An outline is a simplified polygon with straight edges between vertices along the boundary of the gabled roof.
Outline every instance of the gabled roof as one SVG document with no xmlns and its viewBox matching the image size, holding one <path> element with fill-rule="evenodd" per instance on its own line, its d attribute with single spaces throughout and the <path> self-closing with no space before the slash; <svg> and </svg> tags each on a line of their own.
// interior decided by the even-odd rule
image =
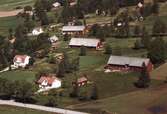
<svg viewBox="0 0 167 114">
<path fill-rule="evenodd" d="M 127 65 L 131 66 L 142 67 L 143 63 L 145 63 L 145 65 L 149 65 L 148 64 L 150 60 L 149 58 L 142 58 L 132 57 L 118 56 L 111 55 L 109 59 L 107 64 L 118 65 Z"/>
<path fill-rule="evenodd" d="M 55 35 L 49 38 L 49 39 L 51 43 L 58 41 L 58 37 Z"/>
<path fill-rule="evenodd" d="M 62 5 L 58 2 L 56 2 L 52 4 L 55 8 L 60 6 Z"/>
<path fill-rule="evenodd" d="M 41 76 L 39 80 L 37 82 L 38 84 L 42 84 L 44 82 L 42 81 L 47 81 L 48 85 L 52 85 L 55 80 L 59 80 L 59 81 L 61 80 L 56 77 L 52 76 Z"/>
<path fill-rule="evenodd" d="M 85 27 L 86 26 L 63 26 L 62 30 L 63 32 L 74 31 L 75 32 L 80 31 L 84 31 Z"/>
<path fill-rule="evenodd" d="M 26 58 L 30 58 L 30 56 L 24 55 L 16 55 L 13 60 L 15 62 L 19 62 L 24 63 L 26 59 Z"/>
<path fill-rule="evenodd" d="M 69 45 L 72 46 L 80 46 L 93 47 L 97 47 L 97 46 L 100 41 L 99 39 L 91 38 L 71 38 Z"/>
<path fill-rule="evenodd" d="M 77 83 L 81 83 L 89 80 L 88 79 L 88 78 L 84 76 L 82 77 L 77 79 Z"/>
</svg>

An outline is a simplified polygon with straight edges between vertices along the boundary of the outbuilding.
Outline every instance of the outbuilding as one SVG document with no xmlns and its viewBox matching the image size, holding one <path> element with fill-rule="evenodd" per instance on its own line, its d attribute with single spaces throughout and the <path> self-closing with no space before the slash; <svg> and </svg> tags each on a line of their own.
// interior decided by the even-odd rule
<svg viewBox="0 0 167 114">
<path fill-rule="evenodd" d="M 102 44 L 100 40 L 99 39 L 91 38 L 71 38 L 69 45 L 71 47 L 79 47 L 84 46 L 90 48 L 95 48 L 97 50 L 101 48 L 102 46 Z"/>
<path fill-rule="evenodd" d="M 133 57 L 117 56 L 111 55 L 106 66 L 105 65 L 105 69 L 106 71 L 110 70 L 112 72 L 122 72 L 135 71 L 140 72 L 143 68 L 143 63 L 144 63 L 146 67 L 148 72 L 149 72 L 153 69 L 153 65 L 149 58 L 141 58 Z"/>
</svg>

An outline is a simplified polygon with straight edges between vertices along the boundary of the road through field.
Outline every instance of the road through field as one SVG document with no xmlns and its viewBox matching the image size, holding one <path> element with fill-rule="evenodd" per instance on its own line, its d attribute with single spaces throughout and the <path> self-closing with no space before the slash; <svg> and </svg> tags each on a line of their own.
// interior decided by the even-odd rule
<svg viewBox="0 0 167 114">
<path fill-rule="evenodd" d="M 0 11 L 0 17 L 5 17 L 16 16 L 18 13 L 24 11 L 21 9 L 17 10 L 9 11 Z"/>
<path fill-rule="evenodd" d="M 89 114 L 87 113 L 75 111 L 64 109 L 56 108 L 52 107 L 40 106 L 40 105 L 26 104 L 16 102 L 8 100 L 0 100 L 0 105 L 6 105 L 20 107 L 33 109 L 38 110 L 50 112 L 61 114 Z"/>
</svg>

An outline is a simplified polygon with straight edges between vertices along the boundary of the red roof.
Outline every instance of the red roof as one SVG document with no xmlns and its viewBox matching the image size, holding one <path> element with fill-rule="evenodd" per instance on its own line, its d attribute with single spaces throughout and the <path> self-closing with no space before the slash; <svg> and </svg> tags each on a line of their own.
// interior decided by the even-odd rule
<svg viewBox="0 0 167 114">
<path fill-rule="evenodd" d="M 20 61 L 20 62 L 24 63 L 27 56 L 28 57 L 27 55 L 16 55 L 14 58 L 14 62 Z"/>
<path fill-rule="evenodd" d="M 87 81 L 88 81 L 87 77 L 82 77 L 78 79 L 77 82 L 77 83 L 81 83 Z"/>
<path fill-rule="evenodd" d="M 39 80 L 36 82 L 40 84 L 44 81 L 47 81 L 48 83 L 48 85 L 52 85 L 52 84 L 55 80 L 59 80 L 59 79 L 53 76 L 41 76 Z"/>
</svg>

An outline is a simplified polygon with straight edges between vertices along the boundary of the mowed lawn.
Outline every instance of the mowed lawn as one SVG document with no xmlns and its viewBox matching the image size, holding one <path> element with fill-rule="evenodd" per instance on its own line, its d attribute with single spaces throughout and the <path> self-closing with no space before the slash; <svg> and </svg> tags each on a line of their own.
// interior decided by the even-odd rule
<svg viewBox="0 0 167 114">
<path fill-rule="evenodd" d="M 36 81 L 35 80 L 35 73 L 30 71 L 25 71 L 17 70 L 15 71 L 10 71 L 2 73 L 0 73 L 0 77 L 3 78 L 7 79 L 12 81 L 23 80 L 30 82 Z"/>
<path fill-rule="evenodd" d="M 0 114 L 54 114 L 52 113 L 41 111 L 29 109 L 16 107 L 8 106 L 0 105 Z"/>
</svg>

